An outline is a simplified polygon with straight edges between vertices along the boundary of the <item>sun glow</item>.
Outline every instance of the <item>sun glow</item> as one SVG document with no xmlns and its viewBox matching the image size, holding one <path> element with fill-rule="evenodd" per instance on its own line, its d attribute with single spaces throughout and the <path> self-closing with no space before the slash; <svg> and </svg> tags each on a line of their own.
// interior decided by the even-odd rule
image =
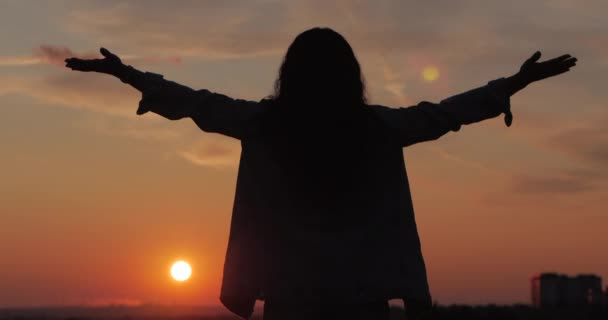
<svg viewBox="0 0 608 320">
<path fill-rule="evenodd" d="M 439 71 L 437 67 L 433 66 L 428 66 L 423 69 L 423 70 L 421 74 L 424 81 L 428 82 L 432 82 L 438 79 L 439 77 Z"/>
<path fill-rule="evenodd" d="M 182 282 L 190 278 L 192 271 L 191 267 L 187 262 L 183 261 L 179 260 L 181 261 L 176 261 L 172 266 L 170 272 L 171 275 L 173 279 L 177 281 Z"/>
</svg>

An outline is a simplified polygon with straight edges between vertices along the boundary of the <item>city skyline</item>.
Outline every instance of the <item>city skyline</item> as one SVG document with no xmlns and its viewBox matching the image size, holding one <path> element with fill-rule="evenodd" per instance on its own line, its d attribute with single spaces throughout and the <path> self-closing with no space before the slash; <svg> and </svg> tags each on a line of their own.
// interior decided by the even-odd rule
<svg viewBox="0 0 608 320">
<path fill-rule="evenodd" d="M 553 272 L 534 275 L 531 280 L 531 291 L 532 305 L 539 308 L 577 307 L 581 308 L 593 306 L 601 306 L 608 305 L 608 285 L 604 291 L 601 277 L 593 274 L 579 274 L 572 276 Z"/>
</svg>

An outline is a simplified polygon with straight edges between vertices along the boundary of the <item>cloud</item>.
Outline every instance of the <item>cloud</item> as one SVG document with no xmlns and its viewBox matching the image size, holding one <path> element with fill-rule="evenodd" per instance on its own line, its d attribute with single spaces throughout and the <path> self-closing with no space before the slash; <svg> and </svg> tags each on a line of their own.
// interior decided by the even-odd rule
<svg viewBox="0 0 608 320">
<path fill-rule="evenodd" d="M 90 53 L 78 54 L 74 52 L 70 49 L 66 47 L 60 47 L 48 45 L 42 45 L 34 49 L 34 57 L 38 58 L 41 63 L 53 64 L 54 65 L 64 66 L 65 64 L 64 60 L 71 57 L 75 57 L 83 59 L 91 59 L 100 58 L 100 54 Z"/>
<path fill-rule="evenodd" d="M 578 193 L 608 189 L 608 129 L 605 124 L 608 120 L 608 114 L 605 109 L 598 112 L 594 108 L 583 113 L 579 111 L 571 117 L 554 117 L 547 115 L 542 116 L 537 114 L 522 114 L 517 134 L 545 159 L 545 168 L 538 171 L 529 170 L 529 174 L 515 174 L 509 185 L 510 190 L 519 193 L 543 194 L 552 193 L 560 194 L 569 193 Z"/>
<path fill-rule="evenodd" d="M 99 42 L 114 46 L 131 47 L 135 45 L 141 50 L 152 50 L 159 55 L 201 56 L 233 56 L 274 54 L 285 49 L 286 34 L 281 38 L 281 30 L 288 22 L 284 13 L 286 4 L 257 1 L 246 2 L 218 1 L 211 2 L 189 1 L 174 3 L 156 1 L 142 2 L 118 2 L 95 1 L 85 4 L 75 3 L 75 8 L 69 13 L 64 22 L 66 29 L 72 32 L 94 37 Z"/>
<path fill-rule="evenodd" d="M 592 1 L 584 8 L 574 2 L 537 1 L 526 4 L 526 11 L 510 3 L 500 3 L 484 6 L 473 0 L 455 2 L 444 0 L 413 4 L 407 1 L 370 2 L 366 1 L 295 1 L 285 2 L 265 0 L 239 1 L 132 1 L 69 1 L 70 10 L 60 19 L 62 29 L 122 53 L 121 58 L 156 63 L 175 63 L 196 58 L 233 58 L 266 55 L 281 56 L 297 33 L 311 27 L 327 25 L 342 33 L 365 58 L 385 57 L 374 78 L 367 78 L 371 92 L 374 85 L 400 105 L 409 105 L 429 93 L 437 97 L 468 87 L 479 79 L 485 79 L 510 70 L 514 71 L 532 48 L 547 48 L 551 50 L 574 47 L 589 58 L 599 61 L 599 53 L 605 53 L 605 23 L 595 18 L 579 19 L 595 9 L 606 6 L 605 1 Z M 105 76 L 85 74 L 54 74 L 37 78 L 18 77 L 13 83 L 13 76 L 0 80 L 4 85 L 0 92 L 19 92 L 53 104 L 123 116 L 133 116 L 139 95 L 136 91 Z M 45 44 L 35 48 L 30 55 L 0 57 L 0 66 L 42 64 L 61 65 L 65 56 L 101 57 L 94 51 L 82 52 L 71 47 Z M 606 153 L 602 138 L 584 148 L 567 139 L 560 138 L 555 148 L 596 163 L 604 159 Z M 440 82 L 453 75 L 449 87 L 436 94 L 428 88 L 439 88 L 441 83 L 420 87 L 419 68 L 428 63 L 439 64 L 441 73 Z M 561 99 L 556 95 L 537 95 L 539 104 Z M 520 129 L 525 119 L 516 115 L 515 126 Z M 184 152 L 191 159 L 200 159 L 192 149 Z M 559 42 L 546 34 L 561 36 Z M 597 82 L 589 78 L 585 84 Z M 564 80 L 564 85 L 573 84 Z"/>
<path fill-rule="evenodd" d="M 37 57 L 29 56 L 2 56 L 4 57 L 0 57 L 0 66 L 28 66 L 35 65 L 43 63 L 41 59 Z"/>
<path fill-rule="evenodd" d="M 240 155 L 240 146 L 237 140 L 207 133 L 201 140 L 199 130 L 192 124 L 184 124 L 168 126 L 164 125 L 161 117 L 147 115 L 143 116 L 135 115 L 139 93 L 109 77 L 100 75 L 94 77 L 80 73 L 68 73 L 59 75 L 54 75 L 35 79 L 24 77 L 0 77 L 0 95 L 14 93 L 30 96 L 47 104 L 89 111 L 94 112 L 90 116 L 75 126 L 104 135 L 129 137 L 135 139 L 174 143 L 178 143 L 177 147 L 170 147 L 170 152 L 191 163 L 196 165 L 214 168 L 237 168 Z M 146 117 L 145 121 L 137 121 L 137 117 Z"/>
<path fill-rule="evenodd" d="M 574 49 L 589 59 L 598 59 L 597 50 L 587 44 L 597 43 L 608 29 L 594 19 L 587 19 L 589 10 L 604 6 L 602 1 L 592 1 L 587 8 L 565 1 L 558 5 L 550 1 L 496 3 L 484 6 L 473 0 L 414 3 L 409 1 L 348 1 L 296 0 L 287 2 L 267 0 L 235 1 L 163 1 L 127 2 L 99 1 L 71 2 L 71 9 L 62 20 L 63 28 L 74 35 L 89 39 L 120 52 L 150 52 L 162 56 L 180 56 L 186 61 L 216 59 L 233 59 L 271 56 L 279 59 L 297 34 L 309 28 L 317 26 L 329 26 L 344 34 L 360 57 L 386 57 L 391 63 L 387 66 L 394 77 L 379 72 L 375 78 L 367 77 L 370 92 L 376 92 L 374 86 L 378 86 L 380 95 L 400 104 L 412 104 L 409 98 L 431 94 L 435 100 L 444 95 L 467 89 L 495 77 L 506 76 L 516 72 L 522 62 L 537 49 L 542 49 L 548 57 Z M 420 71 L 426 66 L 419 63 L 432 64 L 438 67 L 441 75 L 439 81 L 427 86 L 417 86 Z M 379 70 L 386 67 L 378 63 Z M 563 18 L 557 23 L 555 17 Z"/>
<path fill-rule="evenodd" d="M 32 54 L 19 56 L 0 56 L 0 66 L 20 66 L 43 65 L 52 65 L 64 67 L 66 58 L 76 57 L 83 59 L 100 59 L 104 57 L 99 53 L 90 51 L 83 53 L 78 53 L 67 47 L 61 46 L 48 45 L 44 44 L 37 47 L 32 50 Z M 122 54 L 119 56 L 124 63 L 131 63 L 140 62 L 148 64 L 164 64 L 181 65 L 182 61 L 182 57 L 176 54 L 163 56 L 157 55 L 144 55 Z"/>
<path fill-rule="evenodd" d="M 482 162 L 463 157 L 454 153 L 447 151 L 440 147 L 435 146 L 431 146 L 430 149 L 444 159 L 453 163 L 456 163 L 462 166 L 472 168 L 476 170 L 485 174 L 489 174 L 495 177 L 504 177 L 507 173 L 494 168 Z"/>
<path fill-rule="evenodd" d="M 45 64 L 60 66 L 64 66 L 65 64 L 64 59 L 71 57 L 76 57 L 84 59 L 89 59 L 102 58 L 101 55 L 93 52 L 84 53 L 80 54 L 75 52 L 69 48 L 64 46 L 40 45 L 32 50 L 31 54 L 19 56 L 0 56 L 0 66 L 25 66 Z"/>
<path fill-rule="evenodd" d="M 585 105 L 586 109 L 578 106 L 571 112 L 559 115 L 534 112 L 521 112 L 517 124 L 517 134 L 537 148 L 541 148 L 558 156 L 565 157 L 578 167 L 583 167 L 596 171 L 598 175 L 608 175 L 608 127 L 604 124 L 608 123 L 608 109 L 605 102 L 601 101 L 602 97 L 595 97 L 589 92 L 574 90 L 573 94 L 558 95 L 567 101 L 573 95 L 581 101 L 581 105 Z"/>
<path fill-rule="evenodd" d="M 532 195 L 545 194 L 571 194 L 595 190 L 598 188 L 597 184 L 585 174 L 577 174 L 575 171 L 568 174 L 560 172 L 553 172 L 542 175 L 521 174 L 513 176 L 511 183 L 511 191 L 520 194 Z"/>
<path fill-rule="evenodd" d="M 138 92 L 107 75 L 94 75 L 74 72 L 66 69 L 66 73 L 37 77 L 0 77 L 0 94 L 15 93 L 32 97 L 46 104 L 85 110 L 126 117 L 134 117 L 138 99 Z"/>
<path fill-rule="evenodd" d="M 359 49 L 371 52 L 402 52 L 413 48 L 442 55 L 456 55 L 464 57 L 482 44 L 488 49 L 500 49 L 507 48 L 495 34 L 490 21 L 484 18 L 489 14 L 474 1 L 460 1 L 457 5 L 449 1 L 436 1 L 413 5 L 404 1 L 385 1 L 381 3 L 360 1 L 283 1 L 253 0 L 249 1 L 185 1 L 171 2 L 157 1 L 135 2 L 95 1 L 83 3 L 75 2 L 73 8 L 63 22 L 67 31 L 93 38 L 100 43 L 144 50 L 153 50 L 158 53 L 178 53 L 188 57 L 217 58 L 283 54 L 292 39 L 299 33 L 314 26 L 329 26 L 346 35 Z M 458 50 L 445 50 L 448 46 Z M 538 17 L 530 15 L 530 19 Z"/>
<path fill-rule="evenodd" d="M 518 193 L 542 194 L 551 193 L 563 194 L 568 193 L 576 193 L 601 190 L 606 190 L 608 186 L 606 182 L 608 177 L 608 128 L 604 125 L 607 119 L 605 115 L 598 118 L 574 125 L 567 123 L 566 128 L 550 134 L 539 140 L 535 144 L 554 154 L 553 158 L 560 159 L 559 155 L 565 156 L 568 161 L 566 166 L 562 165 L 555 169 L 548 169 L 532 174 L 523 174 L 515 175 L 511 182 L 511 189 Z M 558 121 L 545 123 L 555 128 L 563 127 L 563 124 Z M 551 168 L 551 163 L 547 163 L 547 167 Z"/>
<path fill-rule="evenodd" d="M 201 139 L 187 147 L 177 151 L 177 155 L 193 164 L 201 166 L 219 168 L 233 168 L 238 166 L 241 150 L 238 141 L 228 138 L 216 135 L 211 136 L 207 136 Z"/>
<path fill-rule="evenodd" d="M 86 118 L 85 120 L 76 124 L 76 126 L 86 130 L 91 130 L 99 134 L 114 136 L 128 137 L 140 140 L 163 141 L 175 142 L 188 136 L 188 130 L 185 130 L 183 126 L 179 126 L 173 125 L 167 126 L 165 122 L 157 121 L 152 121 L 148 118 L 142 121 L 144 119 L 127 119 L 120 117 L 115 117 L 96 114 Z"/>
<path fill-rule="evenodd" d="M 608 117 L 592 123 L 576 127 L 563 130 L 560 132 L 551 136 L 547 140 L 547 144 L 579 160 L 585 161 L 592 165 L 599 167 L 608 173 L 608 128 L 605 124 L 608 119 Z"/>
<path fill-rule="evenodd" d="M 405 91 L 405 82 L 403 78 L 399 75 L 395 69 L 391 67 L 386 59 L 382 58 L 382 73 L 383 77 L 384 89 L 392 95 L 397 104 L 404 106 L 413 104 L 413 101 L 406 96 Z"/>
</svg>

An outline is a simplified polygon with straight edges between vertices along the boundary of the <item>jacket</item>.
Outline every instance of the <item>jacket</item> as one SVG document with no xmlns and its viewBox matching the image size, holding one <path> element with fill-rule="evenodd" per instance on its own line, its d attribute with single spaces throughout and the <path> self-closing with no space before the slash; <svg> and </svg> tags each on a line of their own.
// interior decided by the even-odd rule
<svg viewBox="0 0 608 320">
<path fill-rule="evenodd" d="M 318 301 L 329 299 L 414 299 L 431 302 L 425 266 L 417 230 L 405 163 L 402 149 L 412 144 L 436 139 L 451 131 L 458 131 L 462 126 L 491 118 L 510 111 L 510 100 L 504 78 L 491 81 L 484 86 L 453 96 L 438 103 L 424 101 L 412 106 L 395 108 L 378 105 L 367 105 L 335 109 L 320 102 L 322 106 L 298 107 L 282 106 L 269 99 L 254 101 L 236 99 L 204 89 L 196 90 L 165 79 L 162 75 L 146 72 L 146 89 L 142 91 L 140 110 L 149 110 L 170 119 L 191 118 L 203 131 L 218 133 L 240 140 L 242 147 L 220 298 L 221 302 L 231 311 L 244 318 L 250 318 L 256 299 L 292 299 Z"/>
</svg>

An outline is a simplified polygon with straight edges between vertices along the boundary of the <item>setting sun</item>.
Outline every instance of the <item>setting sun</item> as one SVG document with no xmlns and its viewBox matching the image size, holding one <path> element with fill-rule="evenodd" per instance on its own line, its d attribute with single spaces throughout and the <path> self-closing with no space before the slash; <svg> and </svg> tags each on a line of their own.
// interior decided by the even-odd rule
<svg viewBox="0 0 608 320">
<path fill-rule="evenodd" d="M 186 280 L 190 278 L 192 271 L 191 267 L 187 262 L 183 261 L 176 261 L 172 266 L 170 272 L 173 279 L 181 282 Z"/>
</svg>

